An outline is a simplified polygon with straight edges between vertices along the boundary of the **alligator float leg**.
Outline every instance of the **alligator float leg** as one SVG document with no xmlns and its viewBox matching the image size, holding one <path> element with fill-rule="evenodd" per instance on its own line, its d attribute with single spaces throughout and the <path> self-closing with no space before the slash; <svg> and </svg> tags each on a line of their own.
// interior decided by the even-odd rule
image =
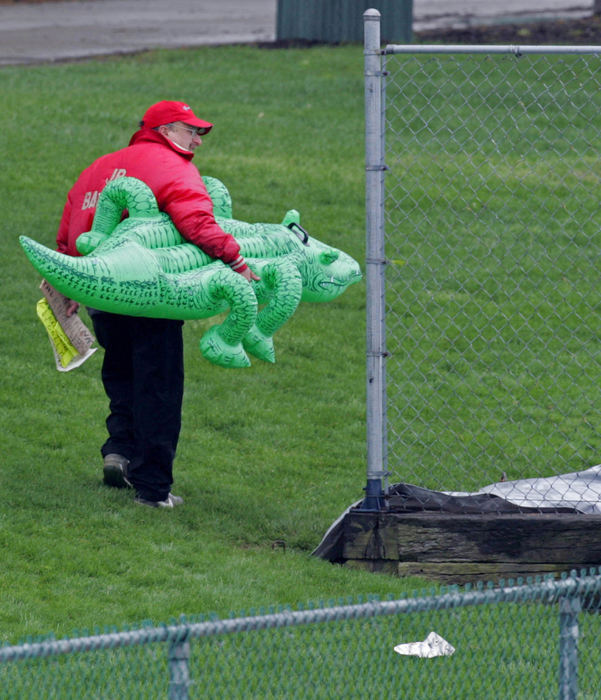
<svg viewBox="0 0 601 700">
<path fill-rule="evenodd" d="M 244 348 L 250 353 L 256 357 L 267 362 L 275 362 L 275 353 L 272 336 L 290 317 L 296 309 L 300 301 L 302 292 L 302 279 L 297 267 L 288 260 L 282 259 L 253 266 L 262 281 L 255 286 L 257 298 L 261 301 L 268 298 L 268 303 L 259 313 L 255 323 L 243 339 Z"/>
<path fill-rule="evenodd" d="M 213 300 L 223 300 L 231 309 L 229 314 L 222 324 L 211 327 L 202 338 L 200 342 L 201 353 L 208 360 L 223 367 L 232 368 L 242 368 L 250 366 L 250 361 L 242 345 L 242 341 L 255 321 L 257 313 L 257 300 L 252 286 L 240 275 L 225 267 L 216 271 L 209 281 L 208 288 L 202 290 L 203 295 L 207 292 Z"/>
</svg>

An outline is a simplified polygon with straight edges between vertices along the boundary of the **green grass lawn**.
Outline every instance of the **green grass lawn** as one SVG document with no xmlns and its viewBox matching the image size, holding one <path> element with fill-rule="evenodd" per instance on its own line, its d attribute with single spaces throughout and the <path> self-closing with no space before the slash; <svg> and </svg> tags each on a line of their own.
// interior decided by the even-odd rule
<svg viewBox="0 0 601 700">
<path fill-rule="evenodd" d="M 106 401 L 100 380 L 101 350 L 82 367 L 65 375 L 55 371 L 47 337 L 35 315 L 39 278 L 17 244 L 22 233 L 52 247 L 67 191 L 81 170 L 98 155 L 125 145 L 147 106 L 160 99 L 185 99 L 202 116 L 217 125 L 194 159 L 201 172 L 223 179 L 232 193 L 235 217 L 248 221 L 279 222 L 288 208 L 299 209 L 303 226 L 320 239 L 364 260 L 363 54 L 360 47 L 278 51 L 231 47 L 171 52 L 66 64 L 2 69 L 3 121 L 2 207 L 3 295 L 0 341 L 3 369 L 0 492 L 0 642 L 53 631 L 58 636 L 95 625 L 120 625 L 149 618 L 157 622 L 182 614 L 237 612 L 252 606 L 338 598 L 359 593 L 400 594 L 424 583 L 352 572 L 309 556 L 331 523 L 361 495 L 365 480 L 364 283 L 353 286 L 335 303 L 303 306 L 276 336 L 277 363 L 267 366 L 256 359 L 248 370 L 225 370 L 207 363 L 197 345 L 210 320 L 185 323 L 186 383 L 181 441 L 175 465 L 175 493 L 183 495 L 186 505 L 172 513 L 135 507 L 131 495 L 102 486 L 99 448 L 105 438 Z"/>
<path fill-rule="evenodd" d="M 225 370 L 207 363 L 197 345 L 212 320 L 186 322 L 186 392 L 174 490 L 187 503 L 171 513 L 134 506 L 131 494 L 102 486 L 99 448 L 105 438 L 106 401 L 100 380 L 101 352 L 70 374 L 57 373 L 44 330 L 34 314 L 40 280 L 17 244 L 22 233 L 52 247 L 67 190 L 80 172 L 95 157 L 126 144 L 145 108 L 159 99 L 186 99 L 199 115 L 217 124 L 194 159 L 202 173 L 223 179 L 233 196 L 235 218 L 277 223 L 289 208 L 299 209 L 303 226 L 318 238 L 364 261 L 363 53 L 361 46 L 282 50 L 234 47 L 162 52 L 77 63 L 1 69 L 3 161 L 0 171 L 3 293 L 0 341 L 2 371 L 0 502 L 0 644 L 51 633 L 60 638 L 79 631 L 215 613 L 222 615 L 314 600 L 347 601 L 360 595 L 401 596 L 432 588 L 423 580 L 378 576 L 336 566 L 309 556 L 331 523 L 361 495 L 365 479 L 365 284 L 354 285 L 334 303 L 302 306 L 275 337 L 277 364 L 268 366 L 255 359 L 249 370 Z M 425 479 L 423 448 L 442 444 L 438 430 L 447 426 L 450 400 L 476 390 L 493 405 L 509 394 L 538 398 L 537 370 L 543 375 L 550 356 L 532 357 L 523 377 L 495 360 L 488 329 L 469 335 L 482 320 L 495 320 L 498 289 L 491 273 L 502 267 L 507 236 L 523 245 L 525 265 L 518 269 L 510 259 L 502 274 L 521 278 L 528 299 L 544 311 L 535 270 L 553 277 L 551 265 L 529 265 L 530 240 L 509 225 L 483 244 L 475 242 L 478 226 L 491 234 L 499 211 L 511 224 L 513 200 L 500 189 L 488 203 L 466 213 L 464 194 L 449 190 L 448 199 L 433 200 L 451 170 L 480 172 L 486 164 L 461 161 L 462 145 L 451 140 L 444 143 L 457 158 L 439 178 L 431 167 L 432 155 L 419 139 L 402 151 L 401 166 L 411 164 L 418 184 L 413 190 L 415 210 L 435 224 L 421 257 L 449 264 L 446 272 L 423 284 L 409 236 L 399 236 L 396 257 L 403 261 L 389 281 L 392 292 L 411 290 L 419 301 L 393 322 L 397 359 L 404 352 L 422 356 L 429 373 L 409 376 L 402 365 L 391 364 L 399 411 L 410 412 L 409 395 L 429 411 L 417 429 L 416 450 L 407 451 L 407 468 Z M 238 684 L 270 681 L 260 665 L 267 663 L 295 682 L 311 666 L 311 682 L 327 693 L 325 678 L 363 690 L 372 667 L 381 671 L 383 692 L 424 690 L 422 697 L 447 697 L 449 688 L 464 690 L 464 697 L 518 697 L 556 697 L 557 610 L 504 606 L 481 618 L 462 612 L 438 611 L 431 616 L 381 619 L 322 627 L 323 655 L 311 630 L 265 635 L 259 651 L 245 646 L 245 636 L 203 643 L 194 676 L 240 672 L 234 660 L 249 653 Z M 599 445 L 591 414 L 559 416 L 531 404 L 514 407 L 523 443 L 534 450 L 557 417 L 576 443 L 592 451 Z M 401 667 L 389 648 L 397 642 L 421 639 L 433 628 L 459 645 L 458 664 L 410 659 Z M 490 413 L 488 459 L 501 462 L 511 440 L 506 423 Z M 584 265 L 592 294 L 594 261 L 584 264 L 598 228 L 588 219 L 571 269 L 574 276 Z M 441 225 L 456 208 L 479 225 L 451 232 Z M 555 230 L 547 240 L 541 225 L 538 251 L 557 252 L 564 244 Z M 371 655 L 349 673 L 348 662 L 359 647 Z M 545 199 L 553 178 L 543 175 L 533 197 Z M 548 667 L 548 683 L 530 692 L 534 676 Z M 454 439 L 469 444 L 462 415 L 454 414 L 459 424 Z M 575 205 L 568 188 L 555 220 Z M 597 638 L 597 616 L 590 615 L 584 636 Z M 507 163 L 500 180 L 511 178 L 522 163 Z M 599 301 L 577 295 L 584 315 Z M 476 276 L 458 264 L 462 257 L 478 263 Z M 280 656 L 298 641 L 306 656 Z M 558 278 L 554 285 L 567 296 L 571 280 Z M 391 213 L 391 222 L 403 228 L 403 208 Z M 31 679 L 16 667 L 3 677 Z M 551 151 L 546 171 L 561 167 Z M 411 415 L 391 419 L 411 428 Z M 569 372 L 558 392 L 571 390 Z M 503 307 L 518 319 L 524 308 Z M 445 240 L 458 257 L 451 259 L 441 241 Z M 47 662 L 55 671 L 72 662 Z M 589 655 L 590 668 L 597 668 L 596 653 Z M 133 650 L 133 659 L 154 652 Z M 571 152 L 562 157 L 570 173 Z M 587 365 L 588 353 L 572 367 Z M 424 333 L 424 319 L 436 320 Z M 549 344 L 564 340 L 549 333 Z"/>
</svg>

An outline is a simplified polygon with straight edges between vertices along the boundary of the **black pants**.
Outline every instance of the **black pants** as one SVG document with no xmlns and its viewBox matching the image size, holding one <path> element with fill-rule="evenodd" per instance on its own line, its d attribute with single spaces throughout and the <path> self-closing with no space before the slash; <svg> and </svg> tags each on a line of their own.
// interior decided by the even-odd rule
<svg viewBox="0 0 601 700">
<path fill-rule="evenodd" d="M 183 369 L 183 354 L 182 321 L 133 317 L 89 310 L 98 342 L 105 350 L 102 371 L 102 379 L 109 402 L 110 413 L 106 421 L 109 436 L 101 449 L 102 456 L 115 452 L 129 458 L 128 477 L 140 497 L 153 501 L 166 499 L 173 482 L 172 467 L 180 432 L 184 374 Z"/>
</svg>

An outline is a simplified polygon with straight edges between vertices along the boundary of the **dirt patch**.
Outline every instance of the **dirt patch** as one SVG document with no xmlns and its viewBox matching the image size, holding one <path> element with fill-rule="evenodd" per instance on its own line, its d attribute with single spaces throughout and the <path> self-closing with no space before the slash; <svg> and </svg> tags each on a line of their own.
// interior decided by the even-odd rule
<svg viewBox="0 0 601 700">
<path fill-rule="evenodd" d="M 469 44 L 486 44 L 551 45 L 601 45 L 601 16 L 593 16 L 588 18 L 571 20 L 551 20 L 531 21 L 520 24 L 499 24 L 487 26 L 476 26 L 465 29 L 451 29 L 414 32 L 415 41 L 422 43 Z"/>
</svg>

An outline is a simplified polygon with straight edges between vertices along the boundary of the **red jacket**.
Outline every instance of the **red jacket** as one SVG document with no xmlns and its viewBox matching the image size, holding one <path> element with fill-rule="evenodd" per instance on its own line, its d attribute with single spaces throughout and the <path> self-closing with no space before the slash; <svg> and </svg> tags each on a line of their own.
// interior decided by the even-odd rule
<svg viewBox="0 0 601 700">
<path fill-rule="evenodd" d="M 239 246 L 233 237 L 222 230 L 214 219 L 212 203 L 198 170 L 191 162 L 194 153 L 180 148 L 157 132 L 147 129 L 142 129 L 133 135 L 128 147 L 101 157 L 83 171 L 68 194 L 57 236 L 57 245 L 60 252 L 73 256 L 79 255 L 74 243 L 79 235 L 90 230 L 100 192 L 109 181 L 125 176 L 135 177 L 145 182 L 154 193 L 160 210 L 168 214 L 183 237 L 196 245 L 213 258 L 219 258 L 239 273 L 247 267 L 239 252 Z"/>
</svg>

